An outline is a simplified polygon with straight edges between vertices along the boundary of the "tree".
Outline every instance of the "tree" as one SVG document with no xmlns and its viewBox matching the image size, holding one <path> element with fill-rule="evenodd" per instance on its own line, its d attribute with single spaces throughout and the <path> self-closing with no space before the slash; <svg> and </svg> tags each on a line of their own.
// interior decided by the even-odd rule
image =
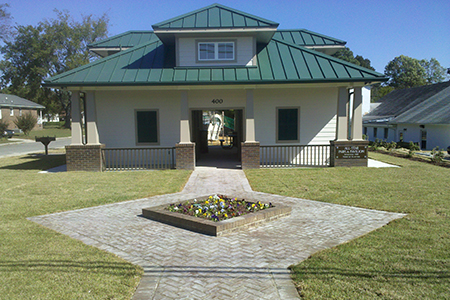
<svg viewBox="0 0 450 300">
<path fill-rule="evenodd" d="M 390 78 L 387 84 L 395 89 L 401 89 L 415 87 L 424 85 L 427 83 L 426 76 L 426 70 L 421 64 L 419 60 L 407 56 L 401 55 L 391 60 L 385 68 L 385 75 Z"/>
<path fill-rule="evenodd" d="M 0 4 L 0 41 L 7 40 L 11 33 L 11 25 L 10 27 L 11 15 L 6 10 L 9 6 L 9 4 L 5 3 L 4 4 Z"/>
<path fill-rule="evenodd" d="M 428 84 L 432 84 L 441 82 L 445 80 L 447 76 L 446 72 L 448 71 L 443 67 L 439 63 L 436 58 L 432 58 L 428 61 L 424 59 L 420 61 L 420 65 L 425 69 L 426 79 L 426 80 Z"/>
<path fill-rule="evenodd" d="M 91 15 L 83 16 L 81 22 L 74 21 L 68 12 L 55 10 L 57 18 L 40 22 L 37 26 L 18 26 L 17 31 L 12 41 L 8 41 L 1 49 L 1 53 L 4 54 L 4 60 L 0 62 L 0 70 L 3 74 L 1 78 L 1 86 L 9 93 L 13 93 L 19 96 L 36 102 L 46 106 L 45 113 L 66 113 L 66 126 L 70 126 L 70 95 L 68 91 L 45 88 L 41 85 L 45 78 L 59 74 L 88 63 L 96 57 L 88 51 L 87 45 L 107 36 L 107 30 L 109 22 L 107 15 L 96 18 Z"/>
<path fill-rule="evenodd" d="M 375 70 L 371 65 L 371 64 L 370 60 L 358 55 L 355 57 L 352 51 L 347 47 L 345 47 L 345 48 L 338 51 L 334 54 L 332 56 L 339 59 L 355 64 L 359 66 L 367 68 L 372 70 L 375 71 Z"/>
<path fill-rule="evenodd" d="M 18 116 L 15 121 L 14 119 L 14 124 L 20 129 L 23 131 L 24 135 L 28 136 L 29 132 L 36 126 L 37 122 L 37 118 L 34 116 L 29 112 L 21 116 Z"/>
</svg>

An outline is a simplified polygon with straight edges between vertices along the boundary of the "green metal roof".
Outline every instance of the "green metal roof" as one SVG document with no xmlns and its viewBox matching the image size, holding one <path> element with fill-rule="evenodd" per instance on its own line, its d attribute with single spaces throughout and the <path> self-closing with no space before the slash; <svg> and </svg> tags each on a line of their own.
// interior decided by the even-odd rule
<svg viewBox="0 0 450 300">
<path fill-rule="evenodd" d="M 274 35 L 275 38 L 296 44 L 302 46 L 344 46 L 347 42 L 334 38 L 330 37 L 304 29 L 292 29 L 290 30 L 277 30 Z M 129 31 L 124 33 L 123 33 L 98 42 L 89 45 L 89 49 L 102 48 L 129 48 L 140 45 L 144 43 L 156 41 L 159 39 L 153 31 Z"/>
<path fill-rule="evenodd" d="M 289 42 L 302 46 L 342 46 L 346 44 L 346 42 L 335 38 L 330 37 L 317 33 L 304 29 L 295 29 L 291 30 L 277 30 L 274 35 L 274 38 L 280 39 Z"/>
<path fill-rule="evenodd" d="M 300 46 L 278 39 L 273 39 L 268 44 L 259 47 L 257 57 L 258 67 L 239 66 L 209 67 L 175 67 L 173 47 L 167 47 L 159 41 L 146 43 L 96 61 L 86 65 L 45 80 L 45 86 L 110 86 L 157 85 L 188 85 L 221 84 L 253 84 L 286 83 L 346 82 L 359 81 L 386 81 L 384 75 Z"/>
<path fill-rule="evenodd" d="M 279 24 L 275 22 L 265 19 L 231 8 L 216 3 L 216 4 L 211 5 L 177 17 L 158 23 L 152 26 L 154 30 L 163 29 L 173 29 L 177 30 L 186 29 L 225 28 L 276 28 Z"/>
<path fill-rule="evenodd" d="M 158 37 L 154 33 L 153 31 L 130 31 L 123 33 L 88 45 L 88 48 L 92 49 L 93 48 L 121 48 L 119 47 L 128 48 L 133 47 L 138 45 L 152 41 L 157 41 Z"/>
</svg>

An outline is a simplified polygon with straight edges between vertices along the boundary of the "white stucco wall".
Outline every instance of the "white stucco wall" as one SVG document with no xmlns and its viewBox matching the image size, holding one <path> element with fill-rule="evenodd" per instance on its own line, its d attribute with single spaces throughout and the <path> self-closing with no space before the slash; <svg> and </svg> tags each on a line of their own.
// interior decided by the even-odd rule
<svg viewBox="0 0 450 300">
<path fill-rule="evenodd" d="M 218 64 L 219 65 L 232 65 L 249 66 L 257 64 L 254 59 L 256 50 L 256 46 L 254 38 L 249 36 L 245 36 L 243 37 L 225 37 L 218 39 L 213 37 L 209 38 L 179 38 L 177 41 L 177 66 L 202 66 Z M 236 61 L 222 61 L 218 62 L 210 61 L 197 62 L 197 42 L 201 41 L 211 41 L 215 42 L 222 41 L 235 41 L 235 51 Z"/>
<path fill-rule="evenodd" d="M 337 102 L 337 88 L 276 88 L 272 89 L 253 89 L 254 99 L 255 137 L 263 145 L 280 145 L 299 144 L 303 145 L 326 144 L 335 138 Z M 109 147 L 141 147 L 136 145 L 135 110 L 157 109 L 159 113 L 159 130 L 160 142 L 158 146 L 165 147 L 172 147 L 180 141 L 181 91 L 99 91 L 95 93 L 98 127 L 100 142 Z M 242 88 L 238 89 L 217 89 L 187 90 L 189 110 L 214 110 L 243 109 L 244 120 L 246 111 L 247 89 Z M 300 111 L 300 126 L 299 143 L 276 143 L 277 108 L 298 107 Z M 220 99 L 219 103 L 212 101 L 215 99 Z M 245 136 L 245 128 L 243 130 Z"/>
<path fill-rule="evenodd" d="M 421 143 L 421 130 L 426 130 L 427 134 L 426 145 L 426 149 L 421 150 L 431 150 L 437 146 L 441 149 L 446 150 L 449 145 L 450 147 L 450 124 L 446 125 L 425 125 L 423 129 L 418 125 L 414 124 L 398 124 L 399 131 L 406 129 L 408 130 L 404 131 L 404 141 L 407 142 L 411 141 Z"/>
<path fill-rule="evenodd" d="M 289 89 L 255 90 L 254 97 L 256 140 L 260 141 L 261 145 L 287 145 L 290 143 L 276 143 L 276 109 L 286 107 L 299 107 L 300 111 L 300 131 L 299 136 L 300 140 L 298 144 L 305 145 L 329 144 L 330 140 L 335 140 L 336 125 L 337 97 L 338 92 L 337 88 L 322 88 L 320 89 L 308 88 L 302 89 Z"/>
<path fill-rule="evenodd" d="M 368 136 L 368 140 L 371 141 L 375 141 L 376 139 L 383 140 L 389 142 L 395 141 L 396 143 L 399 139 L 399 138 L 396 134 L 396 129 L 392 127 L 388 127 L 388 134 L 389 135 L 385 136 L 385 130 L 386 126 L 370 127 L 372 126 L 364 126 L 368 128 L 365 134 Z M 377 134 L 375 137 L 374 128 L 377 128 Z M 365 132 L 363 129 L 363 133 Z"/>
<path fill-rule="evenodd" d="M 363 116 L 371 111 L 371 89 L 368 87 L 363 87 L 362 90 L 362 114 Z"/>
<path fill-rule="evenodd" d="M 159 113 L 159 132 L 160 142 L 158 146 L 165 147 L 173 147 L 180 137 L 180 114 L 181 116 L 180 103 L 181 95 L 179 91 L 97 91 L 95 95 L 97 115 L 97 120 L 100 142 L 106 145 L 106 147 L 142 147 L 136 145 L 136 129 L 135 110 L 158 109 Z"/>
<path fill-rule="evenodd" d="M 393 141 L 398 142 L 400 138 L 400 133 L 403 132 L 403 140 L 408 143 L 411 141 L 415 143 L 419 143 L 421 146 L 421 131 L 426 129 L 427 135 L 426 144 L 426 148 L 421 150 L 431 150 L 437 146 L 442 149 L 446 150 L 449 145 L 450 147 L 450 124 L 445 125 L 426 125 L 421 129 L 419 124 L 398 124 L 396 128 L 389 128 L 389 134 L 387 138 L 384 138 L 384 127 L 378 127 L 377 137 L 374 136 L 374 127 L 367 127 L 367 134 L 370 141 L 375 141 L 376 138 L 389 142 Z"/>
</svg>

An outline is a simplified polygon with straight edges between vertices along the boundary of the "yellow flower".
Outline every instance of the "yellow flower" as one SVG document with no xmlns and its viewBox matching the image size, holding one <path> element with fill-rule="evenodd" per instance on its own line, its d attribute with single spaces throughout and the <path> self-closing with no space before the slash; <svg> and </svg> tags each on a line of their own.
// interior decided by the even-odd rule
<svg viewBox="0 0 450 300">
<path fill-rule="evenodd" d="M 203 209 L 199 208 L 199 213 L 202 213 L 202 210 Z"/>
<path fill-rule="evenodd" d="M 228 217 L 226 213 L 224 215 L 226 219 Z"/>
<path fill-rule="evenodd" d="M 209 204 L 209 201 L 205 201 L 205 204 Z"/>
<path fill-rule="evenodd" d="M 206 216 L 206 213 L 204 213 L 203 216 Z"/>
<path fill-rule="evenodd" d="M 255 207 L 255 204 L 252 204 L 252 207 Z"/>
</svg>

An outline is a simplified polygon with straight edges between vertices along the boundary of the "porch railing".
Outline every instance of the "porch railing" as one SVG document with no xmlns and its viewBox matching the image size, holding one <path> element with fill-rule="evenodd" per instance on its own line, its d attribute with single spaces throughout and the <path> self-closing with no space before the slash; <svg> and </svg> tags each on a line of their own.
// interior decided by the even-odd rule
<svg viewBox="0 0 450 300">
<path fill-rule="evenodd" d="M 105 167 L 105 171 L 136 170 L 159 169 L 171 169 L 175 168 L 175 147 L 153 147 L 151 148 L 103 148 L 102 153 L 103 163 Z"/>
<path fill-rule="evenodd" d="M 330 145 L 278 145 L 276 146 L 260 146 L 260 160 L 262 168 L 280 168 L 303 167 L 328 167 L 330 164 L 330 153 L 331 149 Z"/>
</svg>

